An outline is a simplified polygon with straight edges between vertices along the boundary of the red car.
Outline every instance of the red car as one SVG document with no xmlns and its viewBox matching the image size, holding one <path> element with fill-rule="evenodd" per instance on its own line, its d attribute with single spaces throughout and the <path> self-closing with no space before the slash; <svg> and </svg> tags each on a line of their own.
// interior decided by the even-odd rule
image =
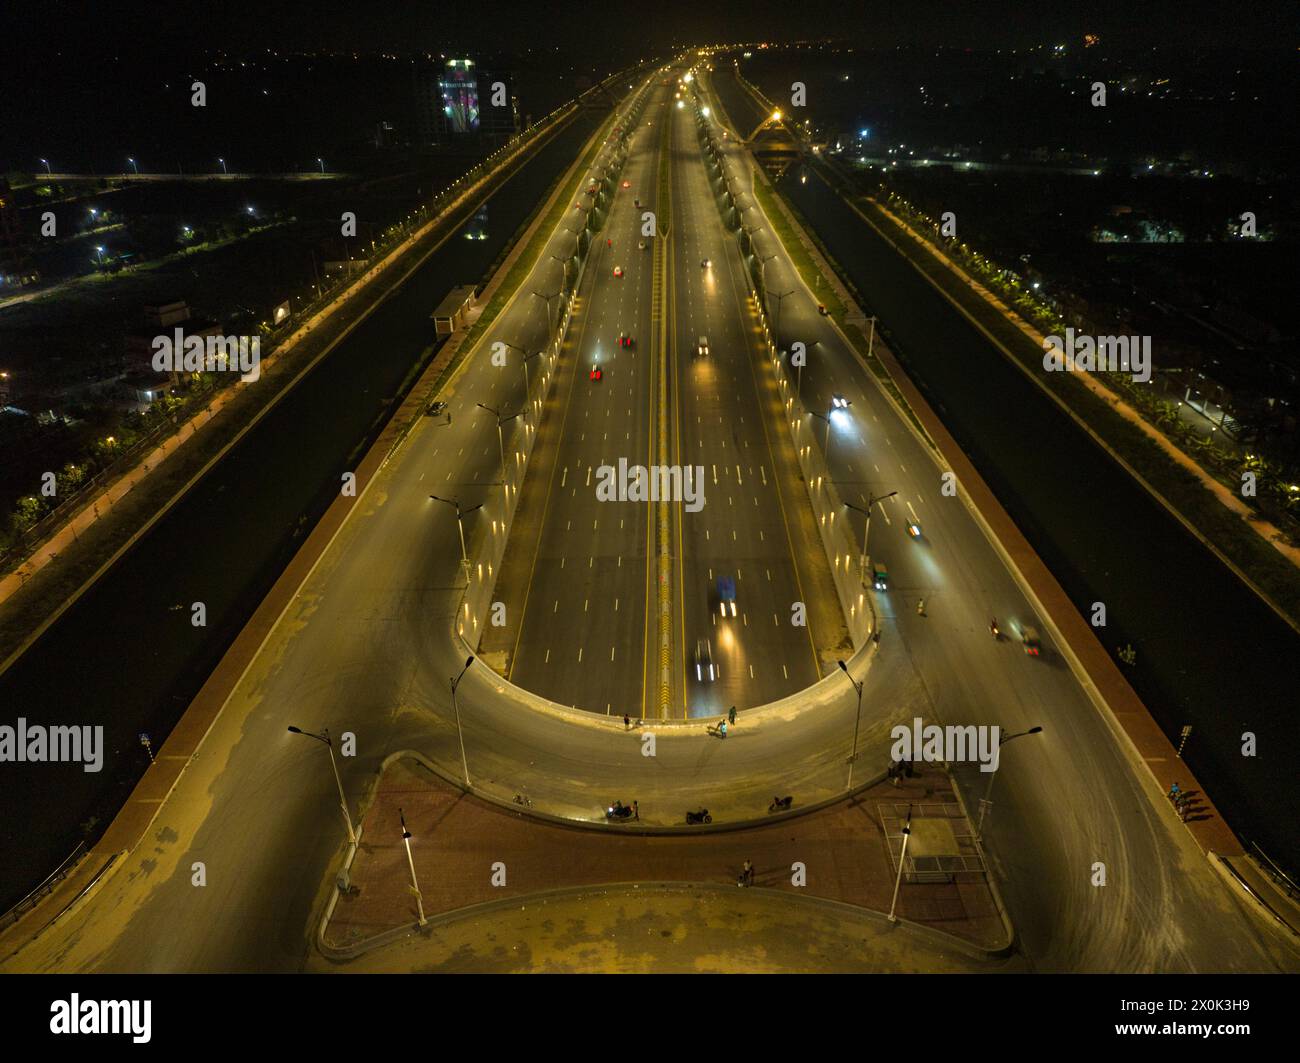
<svg viewBox="0 0 1300 1063">
<path fill-rule="evenodd" d="M 594 381 L 598 381 L 602 379 L 602 372 L 598 365 L 593 365 L 590 371 L 590 379 Z"/>
<path fill-rule="evenodd" d="M 634 344 L 633 338 L 630 336 L 620 332 L 618 340 L 619 346 L 631 348 Z"/>
<path fill-rule="evenodd" d="M 621 266 L 615 266 L 613 269 L 613 276 L 616 278 L 622 278 L 624 274 Z"/>
</svg>

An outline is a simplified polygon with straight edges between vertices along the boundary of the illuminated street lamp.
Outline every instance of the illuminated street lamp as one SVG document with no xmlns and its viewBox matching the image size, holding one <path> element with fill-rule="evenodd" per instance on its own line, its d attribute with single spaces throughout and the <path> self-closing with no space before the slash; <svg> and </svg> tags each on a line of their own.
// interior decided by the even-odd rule
<svg viewBox="0 0 1300 1063">
<path fill-rule="evenodd" d="M 222 168 L 223 174 L 228 174 L 228 170 L 227 168 L 226 161 L 223 157 L 219 157 L 218 161 Z"/>
<path fill-rule="evenodd" d="M 316 160 L 319 165 L 321 174 L 324 174 L 325 170 L 323 160 L 318 156 Z"/>
<path fill-rule="evenodd" d="M 47 172 L 47 176 L 52 176 L 52 172 L 49 161 L 44 158 L 40 158 L 40 162 L 46 167 Z"/>
<path fill-rule="evenodd" d="M 127 161 L 134 168 L 135 175 L 139 176 L 139 172 L 138 165 L 136 159 L 132 157 L 128 157 Z"/>
</svg>

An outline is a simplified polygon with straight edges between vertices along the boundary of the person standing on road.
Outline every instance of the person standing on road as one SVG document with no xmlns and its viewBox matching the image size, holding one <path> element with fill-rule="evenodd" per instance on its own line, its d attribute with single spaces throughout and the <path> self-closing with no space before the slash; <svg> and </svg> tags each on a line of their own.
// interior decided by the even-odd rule
<svg viewBox="0 0 1300 1063">
<path fill-rule="evenodd" d="M 639 820 L 639 802 L 634 799 L 632 803 L 633 815 L 633 820 Z"/>
<path fill-rule="evenodd" d="M 623 718 L 623 722 L 626 729 L 630 729 L 631 723 L 630 718 L 626 713 Z"/>
<path fill-rule="evenodd" d="M 1168 798 L 1176 804 L 1179 800 L 1181 791 L 1178 782 L 1174 780 L 1167 795 Z"/>
<path fill-rule="evenodd" d="M 736 718 L 736 708 L 734 705 L 729 709 L 728 716 L 728 720 L 731 725 L 734 725 Z"/>
<path fill-rule="evenodd" d="M 746 859 L 742 867 L 741 884 L 745 887 L 752 886 L 753 880 L 753 866 L 751 861 Z"/>
<path fill-rule="evenodd" d="M 726 720 L 724 720 L 719 724 L 718 733 L 722 739 L 726 739 L 728 725 Z"/>
</svg>

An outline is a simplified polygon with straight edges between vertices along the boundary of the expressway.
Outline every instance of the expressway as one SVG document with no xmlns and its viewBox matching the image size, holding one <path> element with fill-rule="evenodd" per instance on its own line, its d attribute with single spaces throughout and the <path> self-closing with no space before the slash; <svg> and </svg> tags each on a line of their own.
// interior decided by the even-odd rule
<svg viewBox="0 0 1300 1063">
<path fill-rule="evenodd" d="M 655 587 L 648 506 L 637 502 L 602 504 L 594 491 L 602 468 L 655 463 L 659 323 L 653 313 L 654 253 L 667 255 L 667 355 L 671 404 L 666 424 L 676 465 L 702 470 L 703 506 L 676 509 L 674 585 L 674 717 L 713 716 L 777 700 L 814 683 L 850 650 L 808 504 L 781 422 L 779 403 L 770 379 L 757 373 L 756 319 L 740 277 L 743 266 L 714 204 L 690 112 L 675 105 L 672 91 L 659 84 L 629 150 L 607 221 L 594 245 L 580 294 L 574 335 L 559 368 L 557 416 L 544 418 L 494 597 L 506 605 L 506 624 L 486 630 L 478 649 L 514 683 L 561 703 L 613 715 L 655 716 L 650 668 L 636 667 L 652 634 L 648 589 Z M 656 238 L 641 235 L 642 210 L 654 205 L 661 228 Z M 730 578 L 737 595 L 725 611 L 717 590 L 719 578 Z M 670 195 L 657 187 L 663 150 L 669 152 Z M 812 623 L 791 623 L 794 603 L 804 603 Z M 826 653 L 819 663 L 817 635 Z"/>
<path fill-rule="evenodd" d="M 428 498 L 432 492 L 486 505 L 466 529 L 474 554 L 492 531 L 493 499 L 501 496 L 497 425 L 477 404 L 513 411 L 523 404 L 523 376 L 492 365 L 488 340 L 539 343 L 545 323 L 528 291 L 554 291 L 556 265 L 545 257 L 444 391 L 451 418 L 426 418 L 384 464 L 237 684 L 197 755 L 158 809 L 147 844 L 127 855 L 78 910 L 4 963 L 6 970 L 293 971 L 304 968 L 345 847 L 332 776 L 320 747 L 286 732 L 287 724 L 356 735 L 356 754 L 339 763 L 349 808 L 359 810 L 386 755 L 416 749 L 453 781 L 466 770 L 478 794 L 503 801 L 522 790 L 537 809 L 578 822 L 599 820 L 606 801 L 635 789 L 645 807 L 677 809 L 707 802 L 719 824 L 751 818 L 777 791 L 810 803 L 843 790 L 857 707 L 853 689 L 837 672 L 769 707 L 752 709 L 732 740 L 715 742 L 689 722 L 656 724 L 657 756 L 643 757 L 640 737 L 598 714 L 568 711 L 476 662 L 465 671 L 453 701 L 447 678 L 461 673 L 467 650 L 455 632 L 465 586 L 455 513 Z M 882 640 L 848 662 L 863 684 L 860 782 L 883 771 L 889 723 L 902 718 L 1046 729 L 1007 751 L 985 840 L 1025 958 L 1035 970 L 1295 970 L 1297 956 L 1226 888 L 1051 646 L 1039 660 L 988 637 L 987 616 L 1026 621 L 1031 613 L 1016 584 L 962 502 L 939 494 L 940 471 L 927 448 L 872 381 L 801 283 L 779 244 L 756 216 L 751 224 L 770 290 L 783 292 L 781 334 L 805 338 L 814 354 L 800 384 L 814 410 L 838 391 L 853 403 L 832 426 L 831 469 L 838 484 L 901 492 L 872 530 L 871 550 L 887 557 L 895 584 L 879 598 Z M 749 170 L 734 147 L 725 161 L 734 185 L 748 187 Z M 688 184 L 693 163 L 683 134 L 671 159 Z M 925 540 L 911 541 L 901 525 L 909 503 L 921 521 Z M 194 863 L 206 868 L 206 885 L 194 885 Z"/>
<path fill-rule="evenodd" d="M 643 121 L 630 138 L 626 161 L 615 176 L 611 206 L 591 248 L 575 308 L 576 317 L 559 364 L 555 396 L 543 416 L 494 596 L 506 605 L 506 624 L 487 628 L 478 649 L 516 683 L 563 704 L 608 714 L 640 713 L 643 688 L 641 667 L 646 596 L 644 549 L 647 531 L 645 506 L 600 506 L 595 499 L 596 470 L 622 456 L 645 455 L 650 445 L 648 329 L 652 294 L 651 250 L 639 235 L 639 199 L 650 199 L 658 171 L 656 119 L 662 115 L 667 89 L 658 83 L 651 90 Z"/>
</svg>

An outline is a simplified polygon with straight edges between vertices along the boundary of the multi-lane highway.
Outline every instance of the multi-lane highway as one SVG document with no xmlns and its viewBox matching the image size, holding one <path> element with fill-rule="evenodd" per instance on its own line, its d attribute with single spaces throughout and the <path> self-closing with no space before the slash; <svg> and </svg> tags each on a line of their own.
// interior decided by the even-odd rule
<svg viewBox="0 0 1300 1063">
<path fill-rule="evenodd" d="M 486 631 L 479 649 L 515 682 L 563 704 L 616 715 L 641 713 L 646 595 L 645 547 L 648 517 L 644 506 L 599 505 L 595 493 L 600 468 L 624 459 L 643 462 L 650 446 L 650 317 L 652 293 L 651 240 L 640 236 L 640 200 L 652 205 L 659 160 L 657 132 L 668 88 L 656 83 L 629 142 L 625 162 L 613 176 L 610 206 L 590 251 L 558 373 L 556 393 L 545 412 L 494 597 L 506 605 L 506 624 Z"/>
<path fill-rule="evenodd" d="M 752 710 L 724 743 L 691 722 L 657 724 L 656 756 L 642 756 L 642 735 L 596 713 L 568 711 L 476 662 L 465 672 L 453 703 L 448 681 L 466 664 L 456 627 L 465 585 L 455 513 L 428 497 L 440 493 L 486 507 L 467 519 L 472 555 L 492 531 L 493 499 L 502 495 L 496 420 L 479 406 L 514 412 L 523 401 L 523 376 L 494 365 L 484 341 L 444 390 L 452 418 L 425 418 L 382 468 L 239 682 L 200 751 L 159 808 L 146 845 L 128 855 L 77 912 L 7 962 L 19 970 L 300 970 L 344 847 L 334 782 L 319 746 L 285 732 L 288 724 L 356 735 L 357 755 L 339 760 L 349 807 L 359 807 L 386 755 L 416 749 L 454 780 L 466 769 L 476 790 L 501 800 L 523 791 L 539 809 L 577 821 L 597 821 L 610 798 L 638 796 L 647 823 L 676 823 L 683 808 L 705 803 L 719 824 L 761 814 L 773 792 L 793 792 L 803 803 L 843 790 L 858 703 L 852 687 L 836 672 L 769 708 Z M 811 409 L 827 408 L 837 392 L 853 404 L 831 420 L 830 468 L 845 498 L 898 490 L 871 528 L 871 553 L 887 558 L 894 584 L 877 598 L 883 638 L 849 662 L 863 680 L 860 779 L 883 771 L 889 722 L 918 715 L 932 721 L 1046 729 L 1006 750 L 985 837 L 1026 961 L 1039 970 L 1270 970 L 1296 967 L 1296 954 L 1225 887 L 1053 647 L 1039 660 L 989 636 L 988 617 L 1029 621 L 1030 606 L 961 499 L 941 496 L 935 459 L 824 317 L 757 208 L 746 213 L 769 291 L 782 292 L 781 339 L 801 337 L 813 353 L 800 385 Z M 730 451 L 758 448 L 759 428 L 729 437 L 724 419 L 757 419 L 775 372 L 769 360 L 748 359 L 759 375 L 747 384 L 739 362 L 717 362 L 718 386 L 693 395 L 689 365 L 679 377 L 683 462 L 730 441 Z M 722 269 L 731 251 L 709 245 L 700 157 L 685 123 L 669 140 L 673 187 L 669 243 L 685 201 L 698 207 L 681 255 L 715 258 L 713 280 L 690 269 L 696 288 L 672 289 L 679 304 L 698 306 Z M 530 290 L 554 291 L 556 264 L 543 259 L 487 335 L 531 349 L 545 325 Z M 721 568 L 722 561 L 692 534 L 682 568 L 700 602 L 709 595 L 694 566 Z M 752 486 L 750 464 L 741 458 L 732 507 L 718 506 L 715 529 L 740 528 L 739 488 Z M 740 148 L 723 152 L 730 182 L 742 192 L 752 180 Z M 745 610 L 775 609 L 784 589 L 765 599 L 745 575 Z M 758 529 L 775 520 L 776 487 L 758 502 Z M 926 535 L 913 541 L 902 526 L 910 503 Z M 825 426 L 810 417 L 804 440 L 820 447 Z M 974 806 L 986 778 L 960 777 Z M 705 623 L 687 598 L 686 626 Z M 194 886 L 194 862 L 206 867 L 206 886 Z M 565 397 L 558 381 L 546 417 Z M 619 380 L 626 354 L 602 383 Z M 604 282 L 594 258 L 587 276 Z"/>
</svg>

